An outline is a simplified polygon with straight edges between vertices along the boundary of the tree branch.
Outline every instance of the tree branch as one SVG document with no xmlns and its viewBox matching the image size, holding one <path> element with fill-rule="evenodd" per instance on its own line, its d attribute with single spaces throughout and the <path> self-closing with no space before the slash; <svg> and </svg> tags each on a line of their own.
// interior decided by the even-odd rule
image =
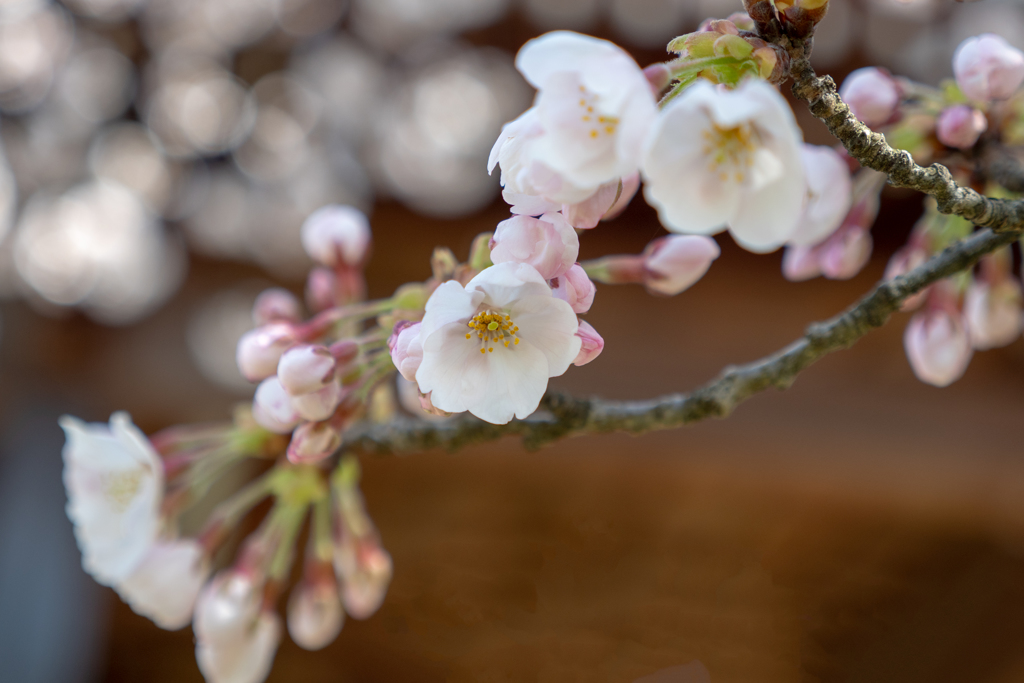
<svg viewBox="0 0 1024 683">
<path fill-rule="evenodd" d="M 774 15 L 754 16 L 761 37 L 786 49 L 790 55 L 793 90 L 862 165 L 887 174 L 890 184 L 913 188 L 936 198 L 940 212 L 955 214 L 986 228 L 951 246 L 908 274 L 878 284 L 860 301 L 832 319 L 810 325 L 804 336 L 777 352 L 750 364 L 726 368 L 717 379 L 689 394 L 676 394 L 645 401 L 610 401 L 598 398 L 578 398 L 551 392 L 542 399 L 540 415 L 505 425 L 492 425 L 464 413 L 441 423 L 403 417 L 382 425 L 357 425 L 345 433 L 344 449 L 368 453 L 403 453 L 441 447 L 449 450 L 519 434 L 530 449 L 570 436 L 621 431 L 637 434 L 681 426 L 707 418 L 728 416 L 741 402 L 768 388 L 787 389 L 802 371 L 829 353 L 851 346 L 871 330 L 884 324 L 906 299 L 939 280 L 972 267 L 982 256 L 1012 243 L 1024 230 L 1024 201 L 992 199 L 955 183 L 948 168 L 937 163 L 925 168 L 916 164 L 908 152 L 890 147 L 882 136 L 860 123 L 839 96 L 832 78 L 817 76 L 809 62 L 811 38 L 795 39 L 788 37 Z"/>
<path fill-rule="evenodd" d="M 521 435 L 527 448 L 535 448 L 568 436 L 623 431 L 635 434 L 678 427 L 710 417 L 727 417 L 741 402 L 768 388 L 787 389 L 799 373 L 825 355 L 850 346 L 873 329 L 883 325 L 903 301 L 936 281 L 972 267 L 981 257 L 1015 241 L 1019 232 L 994 233 L 985 229 L 952 246 L 908 274 L 879 284 L 855 305 L 830 320 L 810 325 L 805 335 L 778 352 L 750 364 L 728 368 L 716 380 L 689 394 L 676 394 L 645 401 L 610 401 L 598 398 L 576 398 L 556 393 L 546 395 L 540 407 L 548 416 L 513 422 L 507 425 L 491 425 L 465 413 L 442 423 L 404 417 L 385 424 L 356 426 L 346 432 L 344 448 L 365 453 L 404 453 L 436 448 L 454 450 L 470 444 L 491 441 L 508 435 Z"/>
</svg>

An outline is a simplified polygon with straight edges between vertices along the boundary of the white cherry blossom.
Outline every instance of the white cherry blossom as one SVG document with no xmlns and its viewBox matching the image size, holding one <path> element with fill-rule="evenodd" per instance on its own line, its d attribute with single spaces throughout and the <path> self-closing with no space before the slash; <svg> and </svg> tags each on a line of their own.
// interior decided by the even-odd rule
<svg viewBox="0 0 1024 683">
<path fill-rule="evenodd" d="M 415 377 L 423 394 L 430 393 L 433 406 L 447 412 L 470 412 L 480 418 L 496 424 L 505 424 L 514 417 L 524 418 L 536 410 L 549 378 L 563 374 L 579 353 L 581 342 L 577 335 L 578 321 L 569 304 L 552 296 L 551 290 L 541 275 L 528 264 L 504 263 L 485 269 L 464 287 L 454 280 L 443 283 L 428 300 L 421 330 L 424 353 Z"/>
<path fill-rule="evenodd" d="M 491 152 L 489 170 L 500 163 L 502 185 L 513 193 L 539 196 L 556 203 L 572 204 L 586 200 L 602 185 L 630 175 L 638 169 L 646 130 L 657 115 L 656 102 L 644 73 L 627 53 L 610 42 L 567 31 L 555 31 L 530 41 L 518 53 L 515 66 L 538 91 L 534 107 L 505 127 Z"/>
<path fill-rule="evenodd" d="M 177 630 L 187 625 L 191 620 L 197 596 L 209 573 L 209 561 L 201 545 L 193 539 L 158 541 L 144 557 L 139 565 L 126 579 L 114 587 L 135 612 L 149 618 L 162 628 L 170 630 Z"/>
<path fill-rule="evenodd" d="M 75 537 L 81 550 L 84 569 L 103 585 L 113 586 L 130 576 L 153 546 L 159 531 L 164 478 L 162 462 L 151 444 L 132 422 L 127 413 L 117 412 L 112 415 L 109 425 L 99 423 L 87 424 L 71 416 L 62 416 L 60 423 L 68 438 L 63 450 L 64 482 L 68 496 L 67 513 L 74 526 Z"/>
<path fill-rule="evenodd" d="M 664 108 L 649 135 L 642 168 L 647 201 L 658 209 L 660 220 L 671 231 L 683 233 L 714 234 L 728 227 L 735 240 L 750 251 L 770 252 L 791 239 L 797 230 L 806 190 L 801 153 L 801 133 L 786 101 L 769 83 L 750 79 L 731 92 L 702 81 L 693 85 Z"/>
</svg>

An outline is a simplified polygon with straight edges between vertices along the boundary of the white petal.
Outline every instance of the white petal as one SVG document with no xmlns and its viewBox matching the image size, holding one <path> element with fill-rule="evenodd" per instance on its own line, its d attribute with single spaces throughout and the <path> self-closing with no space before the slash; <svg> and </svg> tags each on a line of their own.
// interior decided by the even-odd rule
<svg viewBox="0 0 1024 683">
<path fill-rule="evenodd" d="M 547 377 L 561 376 L 566 371 L 579 352 L 581 341 L 576 334 L 578 327 L 578 319 L 568 303 L 549 295 L 525 297 L 516 302 L 511 311 L 512 318 L 520 329 L 519 335 L 522 340 L 543 353 L 546 363 Z"/>
<path fill-rule="evenodd" d="M 513 302 L 524 296 L 541 295 L 551 292 L 545 280 L 533 267 L 526 264 L 508 262 L 495 265 L 482 271 L 466 285 L 466 291 L 483 293 L 486 297 L 478 301 L 478 306 L 482 304 L 501 309 L 506 308 Z"/>
<path fill-rule="evenodd" d="M 431 393 L 431 400 L 434 406 L 446 412 L 463 412 L 479 401 L 482 394 L 486 389 L 487 359 L 480 352 L 480 342 L 474 337 L 468 341 L 465 336 L 468 329 L 464 323 L 456 321 L 423 338 L 424 346 L 424 359 L 415 375 L 422 394 Z"/>
<path fill-rule="evenodd" d="M 422 322 L 420 335 L 424 339 L 442 327 L 457 321 L 465 322 L 474 315 L 477 307 L 483 298 L 483 294 L 466 290 L 457 281 L 448 281 L 441 284 L 430 296 L 425 307 L 425 314 Z"/>
<path fill-rule="evenodd" d="M 477 400 L 469 408 L 469 412 L 483 420 L 495 424 L 506 424 L 514 416 L 523 420 L 536 410 L 547 386 L 547 362 L 542 352 L 524 340 L 518 346 L 507 348 L 495 348 L 494 353 L 487 353 L 484 374 L 485 389 Z"/>
</svg>

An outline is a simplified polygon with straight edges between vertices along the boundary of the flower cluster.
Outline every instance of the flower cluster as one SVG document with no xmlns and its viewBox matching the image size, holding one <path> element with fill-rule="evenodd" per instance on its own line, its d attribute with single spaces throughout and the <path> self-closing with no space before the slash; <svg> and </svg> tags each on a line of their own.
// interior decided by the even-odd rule
<svg viewBox="0 0 1024 683">
<path fill-rule="evenodd" d="M 280 463 L 221 503 L 200 533 L 184 538 L 178 532 L 181 513 L 204 496 L 215 479 L 244 458 L 275 458 L 284 444 L 241 413 L 233 426 L 171 429 L 147 440 L 124 413 L 115 413 L 108 424 L 88 424 L 67 416 L 60 421 L 68 437 L 64 452 L 68 510 L 83 557 L 83 567 L 101 583 L 113 587 L 134 611 L 153 620 L 159 627 L 174 630 L 192 623 L 196 636 L 196 657 L 201 670 L 209 683 L 258 683 L 268 675 L 281 635 L 281 623 L 274 606 L 290 575 L 294 543 L 305 518 L 311 515 L 310 538 L 301 582 L 292 589 L 287 609 L 288 631 L 296 643 L 310 651 L 324 647 L 337 637 L 346 613 L 357 619 L 367 618 L 381 606 L 391 575 L 391 558 L 381 547 L 358 490 L 358 464 L 344 459 L 328 481 L 321 469 Z M 212 556 L 244 517 L 269 495 L 277 501 L 256 532 L 247 538 L 234 564 L 210 577 Z"/>
</svg>

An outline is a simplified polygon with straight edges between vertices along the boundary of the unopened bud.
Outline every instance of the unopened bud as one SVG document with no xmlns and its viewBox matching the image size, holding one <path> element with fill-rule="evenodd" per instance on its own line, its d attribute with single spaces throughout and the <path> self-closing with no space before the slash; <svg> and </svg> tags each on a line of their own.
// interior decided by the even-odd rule
<svg viewBox="0 0 1024 683">
<path fill-rule="evenodd" d="M 468 264 L 471 269 L 477 272 L 481 271 L 493 265 L 491 258 L 491 248 L 490 244 L 493 237 L 493 233 L 481 233 L 475 237 L 471 245 Z"/>
<path fill-rule="evenodd" d="M 280 322 L 272 322 L 248 332 L 241 337 L 237 345 L 236 360 L 238 367 L 243 376 L 250 381 L 259 381 L 275 374 L 282 354 L 296 342 L 294 329 L 291 324 Z"/>
<path fill-rule="evenodd" d="M 193 628 L 198 639 L 215 641 L 233 639 L 241 636 L 257 617 L 262 599 L 262 586 L 250 572 L 228 569 L 218 573 L 202 591 L 197 599 L 193 621 Z"/>
<path fill-rule="evenodd" d="M 420 283 L 408 283 L 399 287 L 393 295 L 393 299 L 396 309 L 407 311 L 421 311 L 425 308 L 426 302 L 429 299 L 430 293 L 427 287 Z"/>
<path fill-rule="evenodd" d="M 928 253 L 923 246 L 916 244 L 909 244 L 903 248 L 897 251 L 890 259 L 884 275 L 884 280 L 891 280 L 915 269 L 927 261 Z M 910 311 L 920 307 L 927 295 L 926 289 L 904 300 L 901 306 L 901 311 Z"/>
<path fill-rule="evenodd" d="M 842 280 L 851 278 L 860 272 L 870 259 L 873 247 L 873 241 L 869 230 L 853 224 L 846 224 L 838 230 L 822 244 L 817 247 L 822 274 L 829 279 Z"/>
<path fill-rule="evenodd" d="M 332 580 L 313 583 L 303 581 L 292 591 L 287 610 L 287 622 L 289 634 L 294 642 L 306 650 L 315 651 L 327 646 L 336 639 L 342 628 L 345 619 L 336 581 Z"/>
<path fill-rule="evenodd" d="M 537 218 L 523 215 L 515 216 L 499 223 L 491 241 L 491 260 L 496 264 L 510 262 L 527 264 L 534 267 L 546 281 L 564 273 L 575 263 L 579 252 L 579 239 L 574 229 L 560 213 L 549 213 Z"/>
<path fill-rule="evenodd" d="M 844 80 L 839 92 L 840 96 L 847 104 L 854 115 L 867 126 L 876 127 L 885 124 L 895 113 L 900 101 L 900 91 L 896 82 L 887 71 L 874 67 L 865 67 L 851 72 Z"/>
<path fill-rule="evenodd" d="M 577 262 L 566 273 L 550 281 L 553 296 L 569 303 L 575 313 L 585 313 L 591 309 L 596 293 L 596 288 L 584 269 Z"/>
<path fill-rule="evenodd" d="M 779 12 L 783 14 L 786 26 L 787 35 L 796 38 L 804 38 L 812 34 L 815 26 L 825 17 L 828 6 L 828 0 L 776 0 L 776 6 Z"/>
<path fill-rule="evenodd" d="M 264 290 L 258 295 L 253 306 L 252 317 L 256 325 L 262 325 L 276 321 L 297 323 L 301 318 L 301 307 L 296 297 L 286 289 L 275 287 Z"/>
<path fill-rule="evenodd" d="M 327 205 L 313 212 L 303 224 L 301 231 L 301 239 L 303 247 L 309 256 L 319 264 L 332 267 L 339 265 L 358 267 L 365 261 L 371 240 L 370 228 L 365 214 L 353 207 L 340 205 Z"/>
<path fill-rule="evenodd" d="M 736 12 L 725 18 L 742 31 L 754 31 L 756 27 L 754 22 L 750 16 L 744 12 Z"/>
<path fill-rule="evenodd" d="M 197 636 L 196 659 L 200 670 L 207 683 L 257 683 L 266 679 L 270 672 L 281 637 L 281 621 L 275 612 L 266 611 L 254 618 L 245 631 L 230 639 L 206 639 Z"/>
<path fill-rule="evenodd" d="M 420 336 L 421 323 L 417 322 L 401 321 L 396 325 L 388 343 L 393 363 L 403 377 L 411 382 L 415 382 L 415 375 L 423 359 L 423 348 Z"/>
<path fill-rule="evenodd" d="M 964 315 L 973 348 L 977 350 L 983 350 L 1005 346 L 1011 343 L 1021 335 L 1022 321 L 1022 294 L 1020 285 L 1012 277 L 993 284 L 976 280 L 969 285 L 964 299 Z"/>
<path fill-rule="evenodd" d="M 328 458 L 342 446 L 342 436 L 338 429 L 326 422 L 306 422 L 298 427 L 293 434 L 292 438 L 287 450 L 287 459 L 294 464 L 313 464 Z"/>
<path fill-rule="evenodd" d="M 293 405 L 291 397 L 282 385 L 278 377 L 274 376 L 266 379 L 259 385 L 255 393 L 253 404 L 253 418 L 259 425 L 272 432 L 283 434 L 290 433 L 301 420 L 301 417 Z"/>
<path fill-rule="evenodd" d="M 1006 40 L 995 34 L 988 33 L 969 38 L 962 42 L 955 51 L 953 59 L 953 69 L 957 84 L 965 96 L 972 101 L 981 102 L 1007 99 L 1018 89 L 1024 80 L 1024 53 L 1010 45 Z"/>
<path fill-rule="evenodd" d="M 333 343 L 329 348 L 329 352 L 340 368 L 350 363 L 358 357 L 360 349 L 358 343 L 349 339 L 344 339 Z"/>
<path fill-rule="evenodd" d="M 669 68 L 663 63 L 655 63 L 643 69 L 644 76 L 646 77 L 650 85 L 652 93 L 657 99 L 666 88 L 672 80 L 672 74 Z"/>
<path fill-rule="evenodd" d="M 291 395 L 291 403 L 302 419 L 313 421 L 325 420 L 332 415 L 340 402 L 342 392 L 341 383 L 334 379 L 319 390 L 304 394 Z"/>
<path fill-rule="evenodd" d="M 595 359 L 603 351 L 604 345 L 604 340 L 590 324 L 581 320 L 576 335 L 582 340 L 580 351 L 573 363 L 575 366 L 583 366 Z"/>
<path fill-rule="evenodd" d="M 293 396 L 301 395 L 319 391 L 333 381 L 336 367 L 336 362 L 329 349 L 321 345 L 301 344 L 291 348 L 282 355 L 277 368 L 277 375 L 284 389 Z"/>
<path fill-rule="evenodd" d="M 705 236 L 671 235 L 653 240 L 644 251 L 643 262 L 645 273 L 644 285 L 650 292 L 670 296 L 678 294 L 691 286 L 705 274 L 714 260 L 720 255 L 720 249 L 714 240 Z"/>
<path fill-rule="evenodd" d="M 905 331 L 904 344 L 907 356 L 914 374 L 923 382 L 940 387 L 947 386 L 958 379 L 964 374 L 973 354 L 970 338 L 961 316 L 957 311 L 942 307 L 919 312 L 913 316 Z"/>
<path fill-rule="evenodd" d="M 945 109 L 939 114 L 936 125 L 936 136 L 941 143 L 947 146 L 965 150 L 973 147 L 981 135 L 988 128 L 988 122 L 984 113 L 968 105 L 957 105 Z"/>
<path fill-rule="evenodd" d="M 341 541 L 336 548 L 334 562 L 342 583 L 342 597 L 345 610 L 352 618 L 365 619 L 372 615 L 383 603 L 392 575 L 392 561 L 390 555 L 373 539 L 357 539 L 349 537 Z"/>
</svg>

